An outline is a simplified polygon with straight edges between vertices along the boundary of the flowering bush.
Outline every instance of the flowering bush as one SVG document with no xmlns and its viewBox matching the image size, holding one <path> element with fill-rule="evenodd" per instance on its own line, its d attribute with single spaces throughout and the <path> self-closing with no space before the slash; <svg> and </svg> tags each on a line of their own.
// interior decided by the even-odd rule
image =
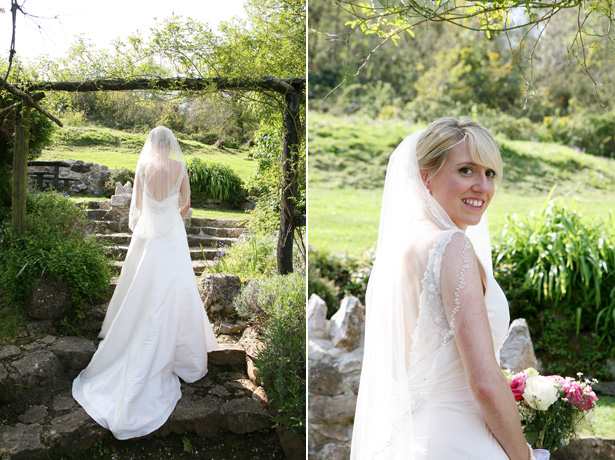
<svg viewBox="0 0 615 460">
<path fill-rule="evenodd" d="M 572 378 L 554 375 L 548 376 L 542 376 L 532 367 L 520 373 L 514 375 L 508 369 L 505 373 L 519 410 L 523 431 L 528 442 L 535 448 L 545 449 L 552 452 L 560 446 L 567 444 L 569 440 L 577 437 L 580 430 L 591 425 L 595 403 L 598 399 L 589 383 L 598 383 L 595 379 L 591 381 L 586 379 L 578 381 Z"/>
</svg>

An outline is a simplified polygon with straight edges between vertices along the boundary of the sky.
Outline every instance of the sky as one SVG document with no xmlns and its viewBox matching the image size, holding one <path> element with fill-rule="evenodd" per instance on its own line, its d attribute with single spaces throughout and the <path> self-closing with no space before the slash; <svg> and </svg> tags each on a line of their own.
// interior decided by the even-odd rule
<svg viewBox="0 0 615 460">
<path fill-rule="evenodd" d="M 102 1 L 88 0 L 20 0 L 26 12 L 46 19 L 36 19 L 36 23 L 18 12 L 17 19 L 16 46 L 17 54 L 23 58 L 34 59 L 39 55 L 46 54 L 53 58 L 63 56 L 78 35 L 83 34 L 94 42 L 98 48 L 108 48 L 111 41 L 116 38 L 122 39 L 138 30 L 144 38 L 148 36 L 150 28 L 156 25 L 155 17 L 160 22 L 173 14 L 192 18 L 208 24 L 215 30 L 220 22 L 229 20 L 235 16 L 244 17 L 243 0 L 109 0 Z M 5 8 L 5 13 L 0 15 L 0 53 L 7 60 L 11 41 L 12 23 L 10 11 L 10 0 L 0 0 L 0 8 Z"/>
</svg>

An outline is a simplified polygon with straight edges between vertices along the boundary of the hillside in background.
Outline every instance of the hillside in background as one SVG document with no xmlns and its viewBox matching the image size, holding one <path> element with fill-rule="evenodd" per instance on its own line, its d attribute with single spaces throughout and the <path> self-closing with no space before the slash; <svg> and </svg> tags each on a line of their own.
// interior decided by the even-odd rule
<svg viewBox="0 0 615 460">
<path fill-rule="evenodd" d="M 45 149 L 38 160 L 56 160 L 73 159 L 105 165 L 112 169 L 119 169 L 123 166 L 134 171 L 140 153 L 149 132 L 136 133 L 91 125 L 78 127 L 68 126 L 57 130 L 52 145 Z M 223 148 L 219 149 L 212 145 L 207 145 L 178 134 L 178 140 L 186 161 L 193 157 L 198 157 L 204 160 L 215 161 L 230 166 L 243 180 L 247 179 L 256 164 L 249 158 L 248 149 Z"/>
<path fill-rule="evenodd" d="M 412 132 L 426 126 L 410 124 L 402 121 L 376 121 L 360 118 L 333 116 L 310 111 L 308 136 L 309 142 L 309 226 L 310 244 L 319 249 L 352 253 L 376 244 L 383 183 L 389 156 L 400 142 Z M 541 208 L 554 185 L 553 198 L 576 200 L 579 213 L 586 217 L 606 216 L 610 210 L 615 210 L 615 170 L 612 160 L 587 154 L 567 146 L 529 141 L 512 141 L 502 135 L 495 135 L 500 145 L 504 163 L 504 180 L 489 210 L 490 229 L 493 236 L 502 229 L 505 215 L 515 213 L 526 215 Z"/>
</svg>

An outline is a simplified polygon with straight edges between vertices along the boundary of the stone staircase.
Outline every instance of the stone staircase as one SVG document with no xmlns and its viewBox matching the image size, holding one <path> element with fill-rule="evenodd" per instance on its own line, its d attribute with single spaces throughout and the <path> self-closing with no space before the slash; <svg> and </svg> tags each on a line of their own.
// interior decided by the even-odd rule
<svg viewBox="0 0 615 460">
<path fill-rule="evenodd" d="M 221 248 L 232 245 L 244 232 L 243 221 L 189 217 L 185 219 L 187 237 L 193 268 L 195 275 L 200 275 L 219 253 Z M 94 201 L 81 203 L 86 209 L 87 216 L 92 222 L 92 228 L 98 237 L 109 243 L 112 247 L 111 252 L 120 259 L 114 263 L 113 270 L 117 275 L 121 270 L 132 236 L 128 228 L 127 209 L 115 209 L 111 206 L 109 201 Z"/>
<path fill-rule="evenodd" d="M 47 459 L 59 453 L 73 454 L 88 450 L 105 438 L 112 437 L 111 433 L 97 424 L 71 397 L 72 381 L 89 362 L 99 342 L 97 335 L 105 316 L 108 302 L 88 309 L 81 324 L 80 336 L 63 336 L 56 331 L 58 324 L 48 320 L 28 324 L 29 337 L 22 337 L 13 344 L 0 347 L 0 460 Z M 214 323 L 214 331 L 221 349 L 208 353 L 208 374 L 200 380 L 191 384 L 181 383 L 182 397 L 165 424 L 148 437 L 165 437 L 172 434 L 196 433 L 200 437 L 210 438 L 226 432 L 244 434 L 272 428 L 273 424 L 265 392 L 255 377 L 253 360 L 261 344 L 256 331 L 244 323 L 238 323 L 232 318 L 218 318 Z M 199 276 L 221 247 L 234 243 L 243 231 L 240 221 L 193 218 L 185 220 L 188 241 L 195 275 Z M 92 221 L 92 229 L 98 238 L 107 241 L 118 258 L 113 268 L 119 274 L 132 236 L 127 229 L 127 215 L 110 207 L 108 201 L 83 203 L 88 216 Z M 116 278 L 111 282 L 110 293 L 115 289 Z M 279 444 L 271 448 L 280 450 Z"/>
<path fill-rule="evenodd" d="M 45 324 L 46 335 L 40 334 L 21 344 L 0 346 L 0 459 L 25 460 L 48 459 L 51 452 L 75 453 L 87 450 L 111 434 L 92 420 L 73 399 L 71 393 L 72 381 L 89 362 L 96 348 L 98 339 L 92 338 L 93 330 L 99 329 L 105 310 L 104 305 L 92 309 L 86 314 L 87 337 L 64 337 L 56 335 L 53 326 Z M 248 328 L 237 334 L 216 334 L 222 348 L 209 353 L 208 374 L 200 380 L 191 384 L 182 383 L 182 398 L 165 424 L 150 436 L 164 437 L 170 434 L 196 433 L 199 437 L 213 437 L 222 432 L 243 434 L 273 427 L 267 405 L 267 398 L 263 388 L 258 385 L 253 372 L 248 366 L 256 347 L 255 332 Z"/>
</svg>

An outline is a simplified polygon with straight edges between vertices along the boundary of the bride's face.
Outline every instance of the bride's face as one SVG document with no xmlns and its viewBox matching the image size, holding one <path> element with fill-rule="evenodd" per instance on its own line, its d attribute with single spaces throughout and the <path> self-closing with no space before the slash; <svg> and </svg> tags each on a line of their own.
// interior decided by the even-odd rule
<svg viewBox="0 0 615 460">
<path fill-rule="evenodd" d="M 477 164 L 473 161 L 466 144 L 462 143 L 454 147 L 439 172 L 428 181 L 426 185 L 432 195 L 444 209 L 458 228 L 465 231 L 468 226 L 478 225 L 494 194 L 495 178 L 496 174 L 494 170 L 488 167 Z"/>
</svg>

